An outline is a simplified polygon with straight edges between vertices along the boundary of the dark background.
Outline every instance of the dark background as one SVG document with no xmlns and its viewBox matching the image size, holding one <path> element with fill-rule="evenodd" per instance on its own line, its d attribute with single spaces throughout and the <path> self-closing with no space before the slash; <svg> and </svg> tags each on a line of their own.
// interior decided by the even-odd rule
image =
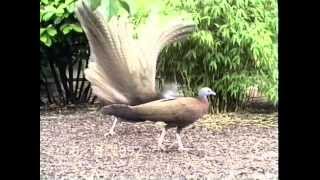
<svg viewBox="0 0 320 180">
<path fill-rule="evenodd" d="M 6 150 L 1 155 L 7 159 L 2 162 L 4 166 L 3 172 L 7 172 L 11 180 L 20 175 L 26 179 L 35 179 L 40 176 L 39 157 L 39 96 L 39 29 L 39 3 L 35 1 L 12 1 L 10 5 L 2 4 L 2 12 L 1 25 L 3 44 L 1 67 L 1 81 L 2 99 L 2 104 L 5 109 L 1 119 L 3 132 L 2 150 Z M 316 12 L 320 11 L 311 9 L 319 6 L 300 3 L 295 6 L 294 2 L 284 4 L 284 1 L 279 1 L 280 14 L 279 37 L 279 113 L 280 143 L 279 148 L 280 154 L 279 158 L 280 174 L 279 179 L 288 179 L 289 174 L 296 177 L 299 173 L 304 179 L 312 174 L 314 165 L 308 161 L 315 158 L 310 155 L 313 148 L 309 149 L 307 143 L 315 144 L 319 141 L 313 141 L 311 137 L 315 137 L 317 129 L 313 130 L 311 122 L 317 122 L 317 104 L 313 105 L 318 94 L 318 66 L 310 64 L 319 60 L 318 56 L 312 57 L 313 52 L 319 52 L 316 38 L 319 33 L 318 28 L 314 25 L 318 23 Z"/>
</svg>

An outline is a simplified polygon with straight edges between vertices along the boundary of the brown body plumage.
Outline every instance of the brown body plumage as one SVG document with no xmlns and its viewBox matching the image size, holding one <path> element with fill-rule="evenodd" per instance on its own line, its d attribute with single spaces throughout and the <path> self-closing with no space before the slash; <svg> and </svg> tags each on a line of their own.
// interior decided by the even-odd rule
<svg viewBox="0 0 320 180">
<path fill-rule="evenodd" d="M 143 121 L 147 120 L 156 122 L 159 121 L 165 122 L 169 127 L 178 127 L 182 128 L 192 123 L 201 117 L 208 112 L 209 104 L 207 100 L 202 100 L 197 98 L 187 97 L 179 97 L 179 98 L 168 100 L 158 100 L 135 106 L 131 106 L 122 104 L 116 104 L 103 107 L 103 112 L 107 114 L 116 116 L 125 119 L 129 121 Z"/>
<path fill-rule="evenodd" d="M 181 97 L 173 99 L 166 99 L 158 100 L 135 106 L 126 105 L 122 104 L 116 104 L 103 107 L 103 113 L 111 115 L 122 118 L 128 121 L 143 121 L 147 120 L 156 122 L 160 121 L 166 124 L 159 139 L 159 147 L 164 149 L 162 142 L 167 129 L 171 127 L 177 127 L 177 132 L 176 134 L 180 150 L 185 149 L 182 144 L 180 134 L 181 130 L 185 127 L 191 124 L 200 118 L 204 115 L 208 113 L 209 104 L 208 101 L 207 96 L 216 94 L 209 88 L 200 89 L 198 98 L 188 97 Z"/>
</svg>

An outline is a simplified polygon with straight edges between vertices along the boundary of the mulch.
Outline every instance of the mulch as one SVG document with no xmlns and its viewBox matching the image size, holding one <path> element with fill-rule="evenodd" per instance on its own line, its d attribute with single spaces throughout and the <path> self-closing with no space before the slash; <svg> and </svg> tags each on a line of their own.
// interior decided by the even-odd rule
<svg viewBox="0 0 320 180">
<path fill-rule="evenodd" d="M 150 122 L 138 123 L 132 123 L 122 122 L 117 124 L 114 136 L 105 136 L 112 124 L 110 117 L 101 115 L 95 108 L 81 108 L 83 109 L 42 111 L 40 115 L 40 173 L 41 179 L 162 179 L 197 179 L 202 178 L 213 179 L 278 179 L 278 140 L 277 113 L 267 114 L 239 113 L 232 113 L 207 116 L 182 132 L 182 140 L 185 146 L 192 149 L 186 152 L 179 152 L 176 145 L 170 148 L 169 147 L 175 140 L 175 129 L 170 129 L 165 138 L 166 151 L 159 150 L 157 146 L 157 140 L 161 132 L 160 128 L 155 124 Z"/>
</svg>

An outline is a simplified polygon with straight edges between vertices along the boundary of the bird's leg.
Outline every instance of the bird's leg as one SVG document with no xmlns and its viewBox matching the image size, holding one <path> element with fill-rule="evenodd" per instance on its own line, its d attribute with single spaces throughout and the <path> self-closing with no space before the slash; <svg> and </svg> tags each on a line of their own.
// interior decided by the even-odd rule
<svg viewBox="0 0 320 180">
<path fill-rule="evenodd" d="M 118 118 L 114 116 L 111 116 L 111 119 L 113 119 L 113 123 L 111 128 L 110 128 L 109 132 L 105 134 L 105 136 L 110 135 L 114 135 L 115 134 L 114 129 L 116 124 L 118 120 Z"/>
<path fill-rule="evenodd" d="M 176 141 L 173 142 L 169 147 L 169 149 L 172 148 L 176 144 L 178 143 L 178 139 L 180 139 L 180 142 L 181 142 L 181 137 L 179 136 L 179 138 L 178 137 Z M 178 132 L 178 126 L 176 130 L 176 134 Z M 180 133 L 181 129 L 179 129 L 179 133 Z M 177 136 L 177 135 L 176 135 Z M 181 144 L 182 144 L 182 143 Z M 180 146 L 179 146 L 180 147 Z"/>
<path fill-rule="evenodd" d="M 163 126 L 165 127 L 162 127 L 162 132 L 159 138 L 158 143 L 158 147 L 163 150 L 165 150 L 165 148 L 162 143 L 163 143 L 164 138 L 167 130 L 167 126 Z"/>
<path fill-rule="evenodd" d="M 178 127 L 176 131 L 176 134 L 177 142 L 179 146 L 178 150 L 181 151 L 186 151 L 190 149 L 186 148 L 183 146 L 180 134 L 182 129 Z"/>
<path fill-rule="evenodd" d="M 115 134 L 114 129 L 116 124 L 118 120 L 118 118 L 113 116 L 113 122 L 112 126 L 109 131 L 109 134 L 114 135 Z"/>
</svg>

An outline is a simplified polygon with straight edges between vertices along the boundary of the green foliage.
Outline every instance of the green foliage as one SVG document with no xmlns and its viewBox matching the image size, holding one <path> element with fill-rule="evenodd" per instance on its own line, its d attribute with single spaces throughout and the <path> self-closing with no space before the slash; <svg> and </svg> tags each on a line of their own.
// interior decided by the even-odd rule
<svg viewBox="0 0 320 180">
<path fill-rule="evenodd" d="M 41 0 L 40 3 L 40 42 L 49 47 L 54 43 L 58 43 L 65 40 L 66 38 L 65 36 L 72 32 L 82 33 L 82 29 L 75 19 L 74 14 L 75 4 L 76 0 Z"/>
<path fill-rule="evenodd" d="M 165 21 L 171 17 L 190 15 L 197 25 L 197 31 L 184 42 L 175 43 L 163 50 L 159 58 L 158 68 L 158 74 L 161 78 L 169 80 L 175 79 L 181 84 L 186 95 L 195 95 L 199 87 L 208 86 L 212 88 L 217 92 L 217 96 L 212 100 L 214 111 L 233 111 L 243 106 L 248 99 L 247 92 L 249 87 L 256 86 L 271 102 L 278 103 L 278 60 L 277 49 L 278 29 L 277 4 L 275 0 L 159 0 L 154 1 L 144 0 L 86 0 L 90 8 L 99 11 L 109 19 L 113 16 L 119 16 L 128 15 L 134 24 L 137 31 L 139 26 L 144 24 L 150 14 L 159 14 L 161 19 Z M 40 21 L 40 40 L 44 46 L 56 49 L 62 53 L 63 44 L 76 37 L 85 37 L 77 21 L 74 17 L 75 0 L 41 0 Z"/>
<path fill-rule="evenodd" d="M 68 38 L 68 34 L 73 32 L 76 33 L 83 33 L 82 29 L 75 17 L 74 11 L 75 9 L 76 0 L 41 0 L 40 3 L 40 41 L 45 45 L 49 47 L 54 43 L 58 43 L 64 41 Z M 113 16 L 122 15 L 130 11 L 129 6 L 124 0 L 85 0 L 89 7 L 94 10 L 98 10 L 105 16 L 109 18 Z"/>
<path fill-rule="evenodd" d="M 41 44 L 40 49 L 40 89 L 44 90 L 47 96 L 48 104 L 52 103 L 62 105 L 94 102 L 95 97 L 92 97 L 92 91 L 90 87 L 90 83 L 85 79 L 83 71 L 88 66 L 89 49 L 87 40 L 74 13 L 76 0 L 41 0 L 40 5 L 40 40 Z M 112 0 L 85 0 L 85 3 L 89 4 L 90 8 L 100 11 L 104 15 L 109 18 L 113 16 L 122 15 L 127 12 L 129 6 L 124 2 Z M 52 89 L 52 83 L 54 86 Z"/>
<path fill-rule="evenodd" d="M 125 14 L 127 14 L 127 10 L 125 8 L 128 8 L 129 7 L 125 1 L 117 0 L 101 0 L 100 4 L 98 6 L 95 10 L 100 11 L 103 15 L 105 17 L 109 19 L 114 16 L 119 16 Z M 89 2 L 93 0 L 88 0 Z M 125 6 L 126 7 L 124 8 L 123 6 Z"/>
<path fill-rule="evenodd" d="M 249 87 L 255 86 L 272 102 L 277 103 L 278 97 L 278 71 L 277 64 L 278 60 L 277 53 L 277 35 L 278 31 L 277 22 L 277 5 L 275 0 L 208 0 L 190 0 L 186 1 L 180 0 L 175 1 L 167 0 L 165 11 L 186 11 L 191 14 L 198 27 L 198 31 L 193 34 L 188 40 L 182 43 L 176 43 L 169 47 L 165 48 L 160 57 L 158 68 L 160 76 L 167 79 L 176 79 L 182 84 L 187 95 L 194 95 L 198 88 L 202 86 L 210 86 L 216 91 L 218 95 L 213 101 L 214 110 L 226 111 L 232 111 L 236 110 L 244 104 L 248 98 L 246 93 Z"/>
<path fill-rule="evenodd" d="M 45 89 L 47 95 L 48 103 L 63 104 L 86 102 L 90 99 L 90 93 L 87 82 L 83 81 L 83 70 L 87 62 L 88 56 L 88 45 L 84 34 L 81 27 L 74 14 L 76 0 L 41 0 L 40 3 L 40 78 L 40 88 Z M 55 88 L 50 88 L 53 84 Z"/>
<path fill-rule="evenodd" d="M 158 73 L 160 77 L 169 80 L 177 80 L 183 85 L 183 89 L 186 95 L 195 95 L 199 87 L 204 86 L 209 86 L 213 88 L 217 91 L 218 97 L 214 98 L 213 103 L 216 111 L 233 111 L 244 105 L 248 99 L 248 89 L 253 86 L 258 87 L 258 90 L 276 105 L 278 98 L 277 37 L 278 30 L 277 5 L 275 0 L 263 0 L 259 1 L 251 0 L 191 0 L 185 1 L 181 0 L 151 1 L 142 0 L 134 1 L 126 0 L 132 10 L 131 17 L 133 22 L 137 27 L 144 24 L 150 14 L 159 13 L 160 18 L 164 21 L 173 17 L 191 15 L 197 26 L 197 30 L 187 41 L 175 43 L 163 50 L 159 58 Z"/>
<path fill-rule="evenodd" d="M 101 2 L 101 0 L 88 0 L 87 3 L 89 6 L 91 10 L 95 10 L 99 7 L 97 6 L 100 6 Z"/>
</svg>

